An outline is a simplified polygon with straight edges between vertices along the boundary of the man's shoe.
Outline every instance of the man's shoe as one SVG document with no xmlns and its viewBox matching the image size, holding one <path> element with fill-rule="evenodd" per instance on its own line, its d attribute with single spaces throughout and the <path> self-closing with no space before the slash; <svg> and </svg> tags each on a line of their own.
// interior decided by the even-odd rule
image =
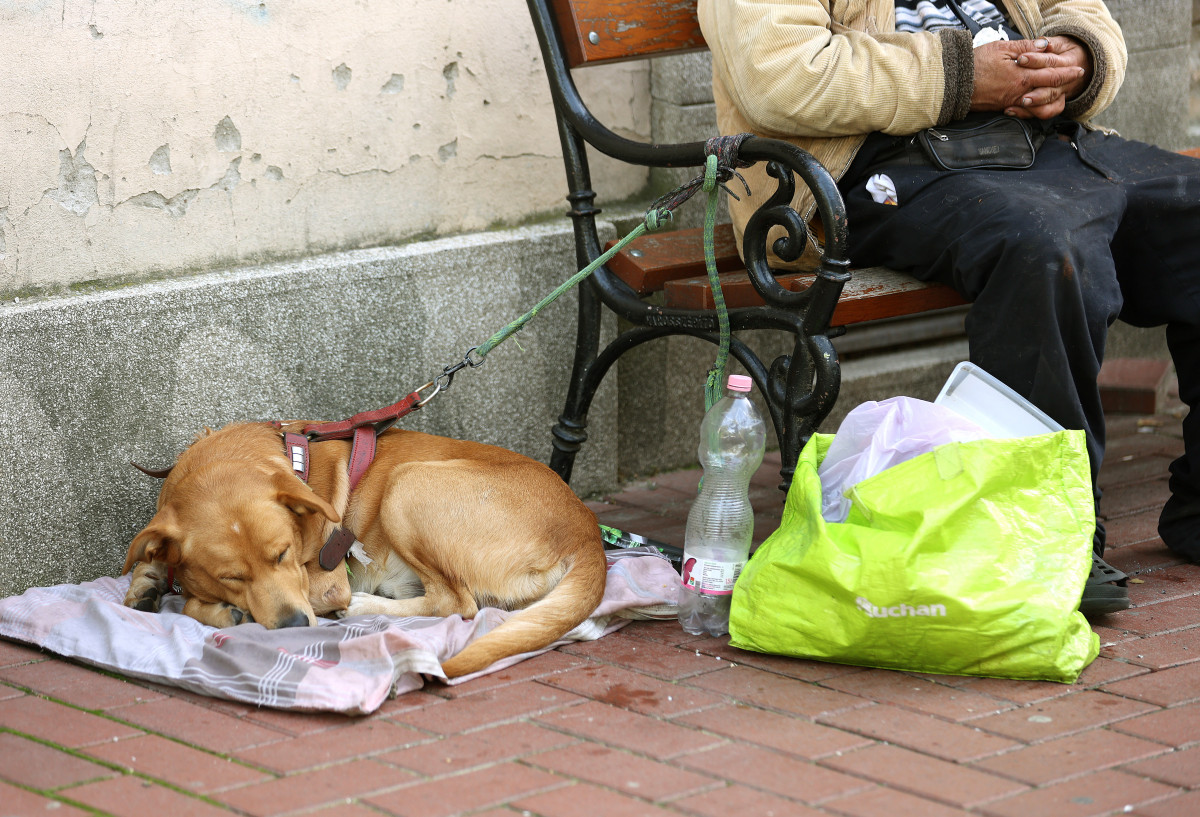
<svg viewBox="0 0 1200 817">
<path fill-rule="evenodd" d="M 1173 494 L 1165 504 L 1159 518 L 1158 531 L 1161 539 L 1173 553 L 1193 563 L 1200 564 L 1200 507 L 1195 500 L 1186 501 Z"/>
<path fill-rule="evenodd" d="M 1099 616 L 1120 611 L 1131 607 L 1127 589 L 1128 575 L 1105 563 L 1093 550 L 1091 570 L 1083 591 L 1079 609 L 1086 617 Z"/>
</svg>

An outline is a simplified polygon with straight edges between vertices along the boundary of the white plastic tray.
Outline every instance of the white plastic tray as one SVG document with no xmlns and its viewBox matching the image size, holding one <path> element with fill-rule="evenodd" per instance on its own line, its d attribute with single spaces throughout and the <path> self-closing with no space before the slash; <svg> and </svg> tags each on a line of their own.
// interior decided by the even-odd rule
<svg viewBox="0 0 1200 817">
<path fill-rule="evenodd" d="M 1063 427 L 999 380 L 974 364 L 963 362 L 957 365 L 934 402 L 951 409 L 982 427 L 996 438 L 1009 438 L 1035 435 L 1061 431 Z"/>
</svg>

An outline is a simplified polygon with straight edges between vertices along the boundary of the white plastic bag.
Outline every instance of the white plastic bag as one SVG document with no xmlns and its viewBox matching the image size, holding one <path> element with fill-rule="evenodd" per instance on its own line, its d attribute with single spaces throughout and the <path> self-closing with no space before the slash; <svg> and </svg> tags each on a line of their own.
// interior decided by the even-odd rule
<svg viewBox="0 0 1200 817">
<path fill-rule="evenodd" d="M 899 396 L 876 402 L 865 402 L 853 409 L 843 420 L 818 471 L 822 487 L 822 517 L 829 522 L 844 522 L 851 506 L 845 492 L 857 483 L 886 469 L 950 442 L 967 442 L 991 437 L 983 428 L 952 410 L 921 399 Z"/>
</svg>

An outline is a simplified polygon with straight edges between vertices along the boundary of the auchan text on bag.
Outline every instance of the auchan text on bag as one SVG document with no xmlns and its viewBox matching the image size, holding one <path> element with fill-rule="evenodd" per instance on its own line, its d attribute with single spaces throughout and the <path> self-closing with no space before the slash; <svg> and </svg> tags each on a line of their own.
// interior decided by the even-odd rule
<svg viewBox="0 0 1200 817">
<path fill-rule="evenodd" d="M 870 617 L 875 618 L 916 616 L 946 616 L 946 609 L 943 604 L 917 605 L 902 604 L 888 607 L 878 607 L 865 598 L 860 596 L 856 598 L 856 603 L 859 608 Z"/>
</svg>

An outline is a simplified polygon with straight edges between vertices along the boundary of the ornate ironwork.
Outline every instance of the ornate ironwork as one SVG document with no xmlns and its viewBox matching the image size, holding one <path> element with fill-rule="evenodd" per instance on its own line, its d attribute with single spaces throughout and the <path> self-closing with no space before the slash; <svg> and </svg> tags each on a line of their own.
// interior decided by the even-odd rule
<svg viewBox="0 0 1200 817">
<path fill-rule="evenodd" d="M 729 310 L 731 330 L 769 329 L 787 331 L 795 338 L 792 351 L 766 366 L 749 347 L 735 340 L 730 350 L 764 394 L 782 452 L 782 488 L 789 484 L 800 449 L 834 405 L 840 384 L 840 369 L 829 323 L 844 284 L 849 280 L 845 209 L 833 178 L 815 159 L 799 148 L 783 141 L 752 137 L 741 144 L 738 157 L 747 162 L 767 162 L 768 174 L 776 180 L 777 188 L 746 225 L 743 252 L 751 282 L 766 304 Z M 606 267 L 601 266 L 579 290 L 579 315 L 574 363 L 564 410 L 553 430 L 552 468 L 569 482 L 576 453 L 586 439 L 587 412 L 601 382 L 615 361 L 628 350 L 654 339 L 670 335 L 686 335 L 718 343 L 716 312 L 673 308 L 644 301 Z M 626 163 L 652 167 L 704 167 L 705 143 L 655 144 L 632 141 L 614 133 L 593 117 L 574 85 L 548 0 L 527 0 L 540 43 L 555 105 L 567 179 L 579 269 L 589 264 L 602 253 L 585 147 L 589 145 Z M 797 178 L 812 192 L 825 232 L 825 243 L 813 282 L 796 292 L 780 285 L 768 261 L 769 232 L 783 230 L 770 247 L 783 261 L 799 258 L 812 239 L 801 215 L 791 207 Z M 602 308 L 607 308 L 632 325 L 603 347 L 599 346 Z"/>
</svg>

